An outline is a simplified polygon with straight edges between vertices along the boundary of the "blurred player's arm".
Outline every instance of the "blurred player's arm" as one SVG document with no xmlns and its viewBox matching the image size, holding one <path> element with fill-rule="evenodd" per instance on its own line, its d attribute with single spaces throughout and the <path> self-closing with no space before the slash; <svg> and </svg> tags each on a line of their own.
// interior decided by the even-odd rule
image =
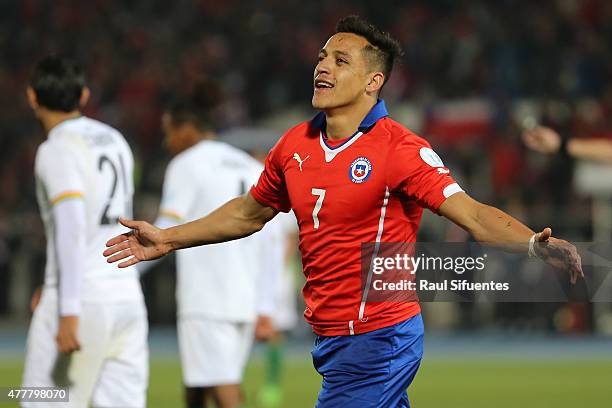
<svg viewBox="0 0 612 408">
<path fill-rule="evenodd" d="M 571 157 L 578 159 L 598 161 L 612 163 L 612 141 L 607 139 L 593 138 L 582 139 L 578 138 L 569 138 L 564 146 L 561 136 L 554 130 L 550 128 L 541 126 L 536 127 L 525 131 L 522 136 L 525 144 L 531 149 L 544 154 L 557 154 L 562 148 Z"/>
<path fill-rule="evenodd" d="M 37 154 L 36 163 L 36 173 L 41 179 L 49 199 L 53 219 L 55 247 L 58 266 L 59 327 L 56 341 L 60 352 L 68 353 L 80 349 L 80 344 L 77 336 L 81 309 L 81 296 L 86 259 L 86 239 L 87 217 L 86 206 L 83 198 L 84 184 L 72 152 L 69 147 L 65 146 L 59 140 L 41 145 Z"/>
<path fill-rule="evenodd" d="M 112 263 L 129 257 L 129 259 L 119 264 L 118 267 L 126 267 L 144 260 L 156 259 L 176 250 L 202 245 L 224 242 L 248 236 L 262 229 L 265 224 L 277 214 L 276 209 L 261 204 L 252 197 L 249 192 L 245 195 L 232 199 L 208 215 L 194 221 L 166 229 L 161 229 L 143 221 L 132 221 L 121 219 L 120 223 L 133 230 L 128 233 L 117 236 L 107 242 L 108 249 L 104 252 L 104 256 L 108 257 L 107 261 Z"/>
<path fill-rule="evenodd" d="M 273 323 L 273 316 L 278 314 L 278 308 L 279 304 L 278 297 L 281 275 L 285 266 L 285 260 L 283 232 L 282 225 L 276 220 L 267 225 L 257 237 L 260 250 L 259 253 L 259 260 L 260 268 L 258 277 L 256 282 L 257 286 L 257 303 L 256 310 L 258 315 L 255 330 L 255 336 L 258 341 L 266 341 L 270 340 L 276 336 L 276 330 Z"/>
<path fill-rule="evenodd" d="M 58 263 L 59 267 L 59 298 L 60 322 L 57 337 L 58 348 L 61 352 L 68 353 L 80 349 L 80 344 L 77 336 L 81 307 L 82 275 L 85 268 L 86 207 L 84 201 L 78 197 L 58 203 L 53 208 Z"/>
<path fill-rule="evenodd" d="M 571 282 L 575 283 L 578 277 L 583 275 L 580 257 L 575 247 L 566 241 L 551 237 L 552 232 L 550 228 L 545 228 L 537 234 L 519 221 L 497 208 L 480 203 L 463 192 L 458 192 L 445 200 L 439 208 L 439 213 L 470 233 L 477 241 L 496 246 L 504 250 L 514 252 L 527 252 L 540 258 L 552 266 L 559 268 L 566 268 L 570 271 Z"/>
<path fill-rule="evenodd" d="M 30 305 L 31 312 L 34 313 L 40 302 L 41 297 L 42 293 L 42 286 L 38 286 L 34 291 L 31 298 Z"/>
</svg>

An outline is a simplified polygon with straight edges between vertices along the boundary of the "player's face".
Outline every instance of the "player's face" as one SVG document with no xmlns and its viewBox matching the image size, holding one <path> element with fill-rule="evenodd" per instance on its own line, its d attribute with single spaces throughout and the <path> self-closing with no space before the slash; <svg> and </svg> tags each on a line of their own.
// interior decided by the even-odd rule
<svg viewBox="0 0 612 408">
<path fill-rule="evenodd" d="M 315 109 L 325 110 L 350 105 L 366 94 L 366 88 L 371 79 L 371 70 L 363 54 L 363 49 L 368 43 L 365 38 L 351 33 L 337 33 L 329 39 L 319 53 L 318 62 L 314 71 L 314 89 L 312 104 Z"/>
<path fill-rule="evenodd" d="M 164 132 L 165 138 L 165 145 L 170 154 L 174 156 L 189 147 L 188 141 L 185 132 L 185 127 L 180 125 L 178 126 L 173 123 L 171 115 L 166 112 L 162 117 L 162 127 Z"/>
</svg>

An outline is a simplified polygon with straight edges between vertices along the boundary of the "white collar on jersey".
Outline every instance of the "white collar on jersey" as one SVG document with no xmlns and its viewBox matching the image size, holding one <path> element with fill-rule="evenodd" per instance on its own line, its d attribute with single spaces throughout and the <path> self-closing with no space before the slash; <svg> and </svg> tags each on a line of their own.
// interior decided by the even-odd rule
<svg viewBox="0 0 612 408">
<path fill-rule="evenodd" d="M 77 121 L 84 118 L 86 116 L 80 115 L 78 116 L 66 119 L 58 123 L 52 128 L 49 130 L 48 134 L 48 138 L 50 138 L 59 133 L 59 130 L 67 124 L 76 122 Z"/>
<path fill-rule="evenodd" d="M 325 154 L 325 161 L 330 162 L 334 159 L 336 155 L 346 149 L 356 141 L 363 135 L 363 132 L 359 131 L 354 134 L 344 142 L 340 145 L 335 147 L 331 147 L 326 143 L 325 138 L 323 131 L 320 131 L 320 145 L 323 150 Z"/>
</svg>

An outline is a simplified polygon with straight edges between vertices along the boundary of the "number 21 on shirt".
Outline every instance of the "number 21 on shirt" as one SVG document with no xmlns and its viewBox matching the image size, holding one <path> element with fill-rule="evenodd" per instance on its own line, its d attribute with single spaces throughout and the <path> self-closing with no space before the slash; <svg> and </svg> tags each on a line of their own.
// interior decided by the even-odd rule
<svg viewBox="0 0 612 408">
<path fill-rule="evenodd" d="M 109 170 L 112 181 L 108 197 L 103 209 L 100 219 L 100 225 L 112 225 L 118 222 L 119 217 L 131 217 L 131 207 L 132 205 L 128 189 L 127 177 L 124 162 L 122 157 L 119 153 L 118 158 L 119 167 L 107 154 L 103 154 L 99 157 L 98 166 L 98 170 L 102 175 Z M 117 194 L 118 190 L 117 185 L 119 181 L 123 186 L 123 194 Z M 120 211 L 116 214 L 110 215 L 111 206 L 117 211 Z"/>
</svg>

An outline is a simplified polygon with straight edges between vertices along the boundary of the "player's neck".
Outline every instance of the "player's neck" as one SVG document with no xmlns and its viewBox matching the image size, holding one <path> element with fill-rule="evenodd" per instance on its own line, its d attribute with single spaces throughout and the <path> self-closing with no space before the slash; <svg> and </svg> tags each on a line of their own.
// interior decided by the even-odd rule
<svg viewBox="0 0 612 408">
<path fill-rule="evenodd" d="M 216 135 L 212 132 L 203 132 L 195 134 L 193 136 L 188 142 L 184 150 L 185 150 L 194 146 L 204 141 L 209 141 L 216 140 Z"/>
<path fill-rule="evenodd" d="M 185 139 L 181 143 L 177 145 L 181 147 L 175 147 L 174 151 L 171 150 L 171 154 L 174 156 L 179 154 L 193 147 L 203 141 L 207 141 L 216 140 L 216 135 L 212 132 L 200 132 L 191 134 Z"/>
<path fill-rule="evenodd" d="M 70 112 L 64 112 L 50 111 L 48 110 L 38 116 L 40 120 L 47 135 L 54 127 L 67 120 L 73 119 L 81 116 L 81 112 L 77 110 Z"/>
<path fill-rule="evenodd" d="M 358 130 L 360 124 L 376 103 L 376 99 L 364 98 L 362 101 L 338 108 L 327 110 L 325 111 L 326 117 L 326 136 L 331 140 L 339 140 L 350 136 Z"/>
<path fill-rule="evenodd" d="M 206 131 L 206 132 L 199 133 L 197 143 L 204 140 L 214 140 L 216 139 L 216 135 L 214 132 L 210 131 Z"/>
</svg>

